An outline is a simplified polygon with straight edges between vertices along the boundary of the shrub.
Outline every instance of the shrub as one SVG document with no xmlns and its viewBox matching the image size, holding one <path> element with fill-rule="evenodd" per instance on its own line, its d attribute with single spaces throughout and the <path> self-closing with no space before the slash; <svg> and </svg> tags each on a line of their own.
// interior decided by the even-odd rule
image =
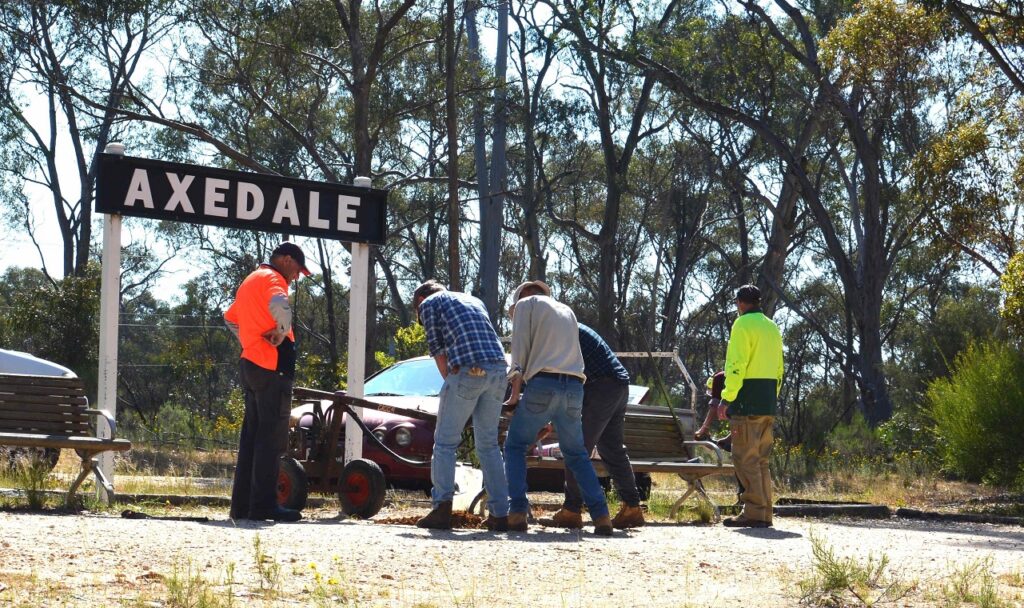
<svg viewBox="0 0 1024 608">
<path fill-rule="evenodd" d="M 1024 479 L 1024 455 L 1019 446 L 1020 437 L 1024 435 L 1024 355 L 1011 345 L 994 341 L 973 344 L 957 357 L 952 374 L 947 378 L 940 378 L 930 384 L 927 393 L 927 402 L 935 422 L 938 449 L 946 469 L 972 481 L 981 481 L 1004 485 L 1020 484 Z"/>
</svg>

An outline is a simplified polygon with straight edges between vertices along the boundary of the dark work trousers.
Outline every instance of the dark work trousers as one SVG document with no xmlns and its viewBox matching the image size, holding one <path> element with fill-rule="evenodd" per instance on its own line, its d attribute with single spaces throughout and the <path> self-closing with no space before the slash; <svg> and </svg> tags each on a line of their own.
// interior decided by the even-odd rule
<svg viewBox="0 0 1024 608">
<path fill-rule="evenodd" d="M 287 445 L 288 423 L 291 405 L 293 380 L 281 373 L 265 369 L 245 359 L 241 359 L 241 382 L 244 390 L 245 406 L 231 500 L 230 514 L 234 518 L 247 518 L 251 513 L 264 514 L 277 508 L 277 483 L 280 456 L 285 452 Z"/>
<path fill-rule="evenodd" d="M 596 447 L 599 455 L 611 474 L 612 480 L 622 502 L 630 506 L 639 506 L 640 500 L 634 476 L 624 442 L 624 419 L 628 397 L 628 386 L 612 379 L 598 379 L 585 383 L 582 419 L 584 445 L 589 454 Z M 565 508 L 580 513 L 583 502 L 577 482 L 570 470 L 565 468 Z"/>
</svg>

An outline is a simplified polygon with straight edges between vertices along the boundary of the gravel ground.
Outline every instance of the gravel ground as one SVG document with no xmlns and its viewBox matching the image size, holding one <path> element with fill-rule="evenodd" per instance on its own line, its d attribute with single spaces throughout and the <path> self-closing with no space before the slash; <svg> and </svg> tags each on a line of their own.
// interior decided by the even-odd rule
<svg viewBox="0 0 1024 608">
<path fill-rule="evenodd" d="M 999 576 L 1000 594 L 1012 605 L 1024 605 L 1024 529 L 991 525 L 947 524 L 899 520 L 877 521 L 777 519 L 774 530 L 734 530 L 716 526 L 658 523 L 609 538 L 536 526 L 527 534 L 493 534 L 481 531 L 432 532 L 411 527 L 340 519 L 325 508 L 299 524 L 232 523 L 222 510 L 209 510 L 209 523 L 156 520 L 126 520 L 111 514 L 51 514 L 0 512 L 0 605 L 35 606 L 174 605 L 169 588 L 187 579 L 186 569 L 201 576 L 207 592 L 238 605 L 531 606 L 793 606 L 799 603 L 798 581 L 813 574 L 811 536 L 822 539 L 841 557 L 889 556 L 895 577 L 917 587 L 896 605 L 931 605 L 937 602 L 936 590 L 958 568 L 977 563 Z M 408 507 L 383 511 L 378 517 L 403 517 L 424 511 Z M 254 544 L 258 540 L 263 559 L 261 576 Z M 222 584 L 230 571 L 235 585 Z"/>
</svg>

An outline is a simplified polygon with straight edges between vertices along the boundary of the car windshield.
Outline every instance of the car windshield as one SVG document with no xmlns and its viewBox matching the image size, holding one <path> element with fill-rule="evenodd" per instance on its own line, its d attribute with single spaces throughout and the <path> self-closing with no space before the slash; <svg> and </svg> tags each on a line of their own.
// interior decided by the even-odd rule
<svg viewBox="0 0 1024 608">
<path fill-rule="evenodd" d="M 382 396 L 438 396 L 443 384 L 443 380 L 433 359 L 420 359 L 396 363 L 367 380 L 364 389 L 364 395 L 369 396 L 373 395 Z"/>
</svg>

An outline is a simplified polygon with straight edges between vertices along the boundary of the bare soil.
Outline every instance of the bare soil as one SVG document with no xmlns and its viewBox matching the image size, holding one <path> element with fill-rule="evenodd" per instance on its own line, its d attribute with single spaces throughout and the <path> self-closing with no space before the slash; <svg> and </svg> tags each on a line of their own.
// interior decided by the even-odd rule
<svg viewBox="0 0 1024 608">
<path fill-rule="evenodd" d="M 406 504 L 385 509 L 373 522 L 342 519 L 332 508 L 308 512 L 306 521 L 295 524 L 231 522 L 222 509 L 158 510 L 157 515 L 209 515 L 208 523 L 159 520 L 126 520 L 113 513 L 71 514 L 0 511 L 0 606 L 180 606 L 180 587 L 190 579 L 219 603 L 194 605 L 277 606 L 336 605 L 385 606 L 615 606 L 794 606 L 800 603 L 799 582 L 814 575 L 811 537 L 821 539 L 839 556 L 863 560 L 888 556 L 892 575 L 911 587 L 907 595 L 893 605 L 923 606 L 940 604 L 940 587 L 959 569 L 982 563 L 1000 582 L 1000 595 L 1007 605 L 1024 605 L 1024 528 L 893 520 L 882 521 L 777 519 L 773 529 L 739 530 L 721 526 L 653 522 L 645 528 L 601 538 L 589 533 L 532 526 L 528 533 L 491 533 L 473 528 L 441 532 L 416 529 L 410 524 L 427 509 Z"/>
</svg>

